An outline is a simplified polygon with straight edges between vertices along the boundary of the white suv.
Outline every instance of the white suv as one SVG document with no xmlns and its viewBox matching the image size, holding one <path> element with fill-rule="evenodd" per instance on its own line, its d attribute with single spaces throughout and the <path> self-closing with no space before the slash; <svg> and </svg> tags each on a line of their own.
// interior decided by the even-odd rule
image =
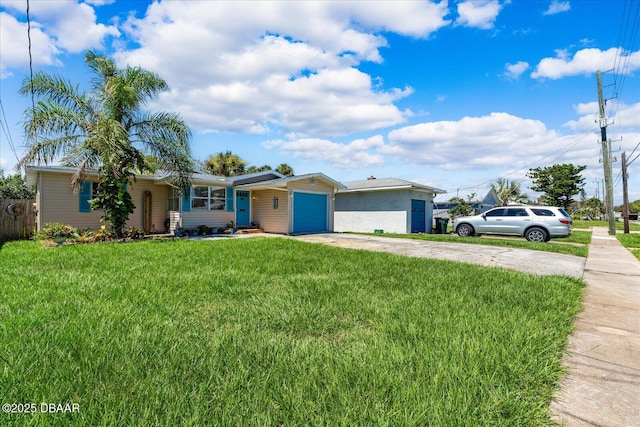
<svg viewBox="0 0 640 427">
<path fill-rule="evenodd" d="M 460 236 L 479 236 L 483 234 L 493 234 L 516 235 L 524 237 L 529 241 L 540 242 L 546 242 L 552 238 L 561 238 L 570 236 L 572 220 L 567 212 L 563 209 L 558 207 L 536 206 L 523 206 L 519 205 L 494 208 L 479 215 L 458 217 L 453 220 L 453 231 Z"/>
</svg>

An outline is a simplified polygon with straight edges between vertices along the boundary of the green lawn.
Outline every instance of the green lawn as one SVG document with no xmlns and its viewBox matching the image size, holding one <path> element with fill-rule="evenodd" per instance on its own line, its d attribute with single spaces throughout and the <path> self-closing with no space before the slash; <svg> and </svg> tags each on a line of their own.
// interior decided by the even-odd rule
<svg viewBox="0 0 640 427">
<path fill-rule="evenodd" d="M 580 307 L 583 282 L 565 277 L 540 277 L 494 268 L 352 250 L 274 238 L 253 238 L 206 241 L 169 240 L 133 243 L 81 245 L 45 249 L 33 242 L 8 242 L 0 249 L 0 367 L 0 394 L 4 403 L 78 403 L 79 413 L 0 414 L 0 425 L 58 426 L 77 425 L 233 426 L 310 425 L 344 426 L 425 425 L 452 426 L 486 425 L 551 426 L 548 407 L 561 373 L 561 359 L 574 318 Z"/>
<path fill-rule="evenodd" d="M 629 230 L 633 233 L 625 234 L 623 233 L 624 227 L 623 221 L 616 221 L 616 236 L 623 246 L 627 247 L 639 260 L 640 258 L 640 234 L 632 232 L 640 232 L 640 224 L 633 222 L 629 222 Z M 574 227 L 586 229 L 592 226 L 608 227 L 608 221 L 574 221 L 573 225 Z"/>
<path fill-rule="evenodd" d="M 586 229 L 593 226 L 605 227 L 608 228 L 608 221 L 595 221 L 573 220 L 572 228 Z M 630 222 L 629 227 L 631 231 L 640 231 L 640 224 L 632 222 Z M 622 231 L 624 227 L 624 224 L 622 220 L 615 222 L 616 230 Z"/>
<path fill-rule="evenodd" d="M 548 243 L 530 242 L 523 238 L 519 237 L 506 236 L 484 235 L 480 237 L 461 237 L 451 233 L 450 228 L 448 234 L 396 234 L 392 233 L 370 234 L 377 236 L 432 241 L 456 243 L 465 243 L 485 245 L 510 247 L 544 251 L 573 255 L 577 256 L 586 257 L 588 253 L 588 245 L 591 241 L 591 231 L 573 230 L 571 236 L 567 238 L 557 239 L 551 239 Z"/>
<path fill-rule="evenodd" d="M 625 234 L 617 233 L 616 236 L 618 240 L 622 243 L 622 245 L 629 249 L 639 260 L 640 258 L 640 234 L 636 233 Z"/>
</svg>

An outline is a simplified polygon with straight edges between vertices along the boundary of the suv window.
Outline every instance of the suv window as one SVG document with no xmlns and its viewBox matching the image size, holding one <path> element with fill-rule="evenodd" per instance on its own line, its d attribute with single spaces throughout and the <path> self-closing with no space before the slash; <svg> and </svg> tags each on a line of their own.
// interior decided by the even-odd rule
<svg viewBox="0 0 640 427">
<path fill-rule="evenodd" d="M 528 216 L 528 215 L 527 211 L 523 208 L 508 208 L 507 216 L 515 216 L 519 217 L 524 216 Z"/>
<path fill-rule="evenodd" d="M 533 208 L 531 209 L 534 214 L 538 216 L 555 216 L 555 215 L 551 210 L 545 209 Z"/>
<path fill-rule="evenodd" d="M 491 217 L 506 216 L 506 208 L 497 208 L 499 209 L 495 209 L 488 211 L 484 216 Z"/>
</svg>

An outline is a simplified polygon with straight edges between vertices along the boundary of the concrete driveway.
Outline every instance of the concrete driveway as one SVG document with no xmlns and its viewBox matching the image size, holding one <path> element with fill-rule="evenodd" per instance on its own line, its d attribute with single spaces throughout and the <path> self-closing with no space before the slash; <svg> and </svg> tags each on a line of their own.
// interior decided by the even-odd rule
<svg viewBox="0 0 640 427">
<path fill-rule="evenodd" d="M 408 239 L 337 233 L 318 234 L 291 236 L 295 239 L 312 243 L 324 244 L 341 247 L 393 253 L 408 256 L 456 261 L 515 270 L 537 275 L 561 275 L 582 278 L 585 264 L 586 258 L 570 255 L 514 248 L 479 245 L 473 244 L 436 242 Z"/>
</svg>

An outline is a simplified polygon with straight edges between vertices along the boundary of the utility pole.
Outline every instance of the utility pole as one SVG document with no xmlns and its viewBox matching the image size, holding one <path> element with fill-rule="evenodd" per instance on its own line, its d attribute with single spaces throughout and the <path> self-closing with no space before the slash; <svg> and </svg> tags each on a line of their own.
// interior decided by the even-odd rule
<svg viewBox="0 0 640 427">
<path fill-rule="evenodd" d="M 613 198 L 613 185 L 611 161 L 611 156 L 609 146 L 606 135 L 607 119 L 605 114 L 604 101 L 602 90 L 602 85 L 601 72 L 598 70 L 596 74 L 597 80 L 598 99 L 600 118 L 599 122 L 601 131 L 601 142 L 603 161 L 605 188 L 605 203 L 610 235 L 616 235 L 615 222 L 615 218 Z"/>
<path fill-rule="evenodd" d="M 627 178 L 627 173 L 626 152 L 623 152 L 621 157 L 622 169 L 623 196 L 623 211 L 622 211 L 624 222 L 624 234 L 629 234 L 629 210 Z"/>
</svg>

